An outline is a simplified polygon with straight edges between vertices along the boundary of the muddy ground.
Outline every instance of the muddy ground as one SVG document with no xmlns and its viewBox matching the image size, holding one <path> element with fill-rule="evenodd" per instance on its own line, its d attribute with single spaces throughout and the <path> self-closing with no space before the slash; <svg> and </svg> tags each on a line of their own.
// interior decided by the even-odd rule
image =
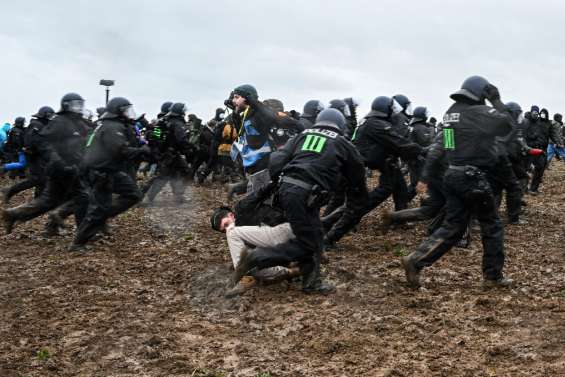
<svg viewBox="0 0 565 377">
<path fill-rule="evenodd" d="M 73 232 L 50 240 L 40 237 L 44 218 L 17 227 L 12 235 L 0 235 L 0 376 L 412 376 L 565 376 L 565 263 L 563 223 L 565 169 L 556 161 L 548 172 L 540 197 L 527 196 L 527 226 L 506 226 L 506 273 L 519 282 L 515 289 L 484 292 L 481 287 L 481 249 L 475 233 L 471 249 L 456 249 L 424 273 L 424 288 L 414 292 L 406 287 L 398 257 L 415 248 L 425 235 L 424 224 L 395 230 L 385 237 L 376 233 L 380 210 L 364 220 L 358 232 L 343 239 L 338 250 L 331 253 L 324 273 L 339 289 L 331 296 L 305 296 L 297 283 L 258 288 L 237 299 L 223 299 L 231 265 L 223 235 L 210 230 L 208 219 L 211 209 L 226 198 L 222 188 L 190 187 L 187 192 L 188 205 L 173 205 L 170 194 L 161 194 L 158 208 L 136 208 L 112 222 L 112 236 L 97 243 L 93 251 L 80 254 L 66 252 Z"/>
</svg>

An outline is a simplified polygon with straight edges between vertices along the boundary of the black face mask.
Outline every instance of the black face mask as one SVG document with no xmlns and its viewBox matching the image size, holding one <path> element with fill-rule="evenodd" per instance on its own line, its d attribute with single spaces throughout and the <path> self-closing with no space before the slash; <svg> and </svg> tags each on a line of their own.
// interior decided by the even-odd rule
<svg viewBox="0 0 565 377">
<path fill-rule="evenodd" d="M 537 120 L 539 118 L 539 114 L 536 112 L 532 112 L 531 115 L 530 114 L 532 120 Z"/>
</svg>

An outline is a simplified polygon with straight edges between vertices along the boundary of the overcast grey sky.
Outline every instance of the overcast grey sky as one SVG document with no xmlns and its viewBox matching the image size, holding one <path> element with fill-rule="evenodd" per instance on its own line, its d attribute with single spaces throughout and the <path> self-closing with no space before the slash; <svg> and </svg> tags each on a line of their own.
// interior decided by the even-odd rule
<svg viewBox="0 0 565 377">
<path fill-rule="evenodd" d="M 550 112 L 565 111 L 565 29 L 563 20 L 565 5 L 562 1 L 489 0 L 459 1 L 289 0 L 285 1 L 229 0 L 203 1 L 181 0 L 142 1 L 118 0 L 57 0 L 51 1 L 21 0 L 16 2 L 1 1 L 2 24 L 0 31 L 1 60 L 0 121 L 11 121 L 18 115 L 29 116 L 46 103 L 57 109 L 60 97 L 71 90 L 80 93 L 92 110 L 103 104 L 104 92 L 97 82 L 103 78 L 117 80 L 111 94 L 129 97 L 138 112 L 147 112 L 152 118 L 164 100 L 184 102 L 201 118 L 209 119 L 234 86 L 243 83 L 255 84 L 262 99 L 275 97 L 283 100 L 287 109 L 301 109 L 305 101 L 316 98 L 325 101 L 352 96 L 360 99 L 364 113 L 375 96 L 404 93 L 417 105 L 427 105 L 434 115 L 441 116 L 450 104 L 449 96 L 467 76 L 478 74 L 484 76 L 499 87 L 504 101 L 513 100 L 528 108 L 533 103 L 549 108 Z"/>
</svg>

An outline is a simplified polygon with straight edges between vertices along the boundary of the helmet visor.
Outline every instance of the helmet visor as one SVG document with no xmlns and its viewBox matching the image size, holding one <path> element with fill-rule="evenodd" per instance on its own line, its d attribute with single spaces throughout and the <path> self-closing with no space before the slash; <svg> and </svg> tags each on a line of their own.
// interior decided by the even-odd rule
<svg viewBox="0 0 565 377">
<path fill-rule="evenodd" d="M 84 106 L 84 100 L 72 100 L 68 102 L 68 111 L 76 113 L 83 114 Z"/>
<path fill-rule="evenodd" d="M 125 107 L 123 111 L 123 115 L 127 118 L 132 120 L 137 119 L 137 115 L 133 107 L 133 105 L 128 105 L 130 106 Z"/>
<path fill-rule="evenodd" d="M 401 113 L 403 110 L 402 106 L 394 99 L 393 98 L 391 106 L 392 110 L 392 114 L 395 115 Z"/>
<path fill-rule="evenodd" d="M 413 115 L 413 108 L 412 103 L 408 103 L 405 109 L 404 110 L 406 115 L 411 116 Z"/>
</svg>

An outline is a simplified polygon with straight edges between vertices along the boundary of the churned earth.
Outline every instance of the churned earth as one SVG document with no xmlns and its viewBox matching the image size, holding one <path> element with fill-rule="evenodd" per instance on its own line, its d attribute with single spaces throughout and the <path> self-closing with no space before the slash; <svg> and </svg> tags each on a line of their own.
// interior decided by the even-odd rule
<svg viewBox="0 0 565 377">
<path fill-rule="evenodd" d="M 324 273 L 337 287 L 337 293 L 328 296 L 304 295 L 298 283 L 257 287 L 238 299 L 222 298 L 232 270 L 224 236 L 211 230 L 208 219 L 212 209 L 226 199 L 225 192 L 219 186 L 189 187 L 186 194 L 187 204 L 175 205 L 168 191 L 160 195 L 158 207 L 138 207 L 112 221 L 112 235 L 96 243 L 92 251 L 78 254 L 65 251 L 72 239 L 72 224 L 63 236 L 44 240 L 41 233 L 45 217 L 16 227 L 12 235 L 0 235 L 0 376 L 436 376 L 565 376 L 565 241 L 562 222 L 565 198 L 563 162 L 554 161 L 545 179 L 540 197 L 527 196 L 526 225 L 506 227 L 506 274 L 519 282 L 515 289 L 483 291 L 481 287 L 481 249 L 477 231 L 470 249 L 455 249 L 423 274 L 424 287 L 415 292 L 405 285 L 399 257 L 414 249 L 425 235 L 425 224 L 394 229 L 385 236 L 378 233 L 380 208 L 363 221 L 357 233 L 347 236 L 329 256 Z M 14 204 L 29 199 L 30 194 L 13 200 Z M 1 187 L 10 183 L 4 178 Z"/>
</svg>

